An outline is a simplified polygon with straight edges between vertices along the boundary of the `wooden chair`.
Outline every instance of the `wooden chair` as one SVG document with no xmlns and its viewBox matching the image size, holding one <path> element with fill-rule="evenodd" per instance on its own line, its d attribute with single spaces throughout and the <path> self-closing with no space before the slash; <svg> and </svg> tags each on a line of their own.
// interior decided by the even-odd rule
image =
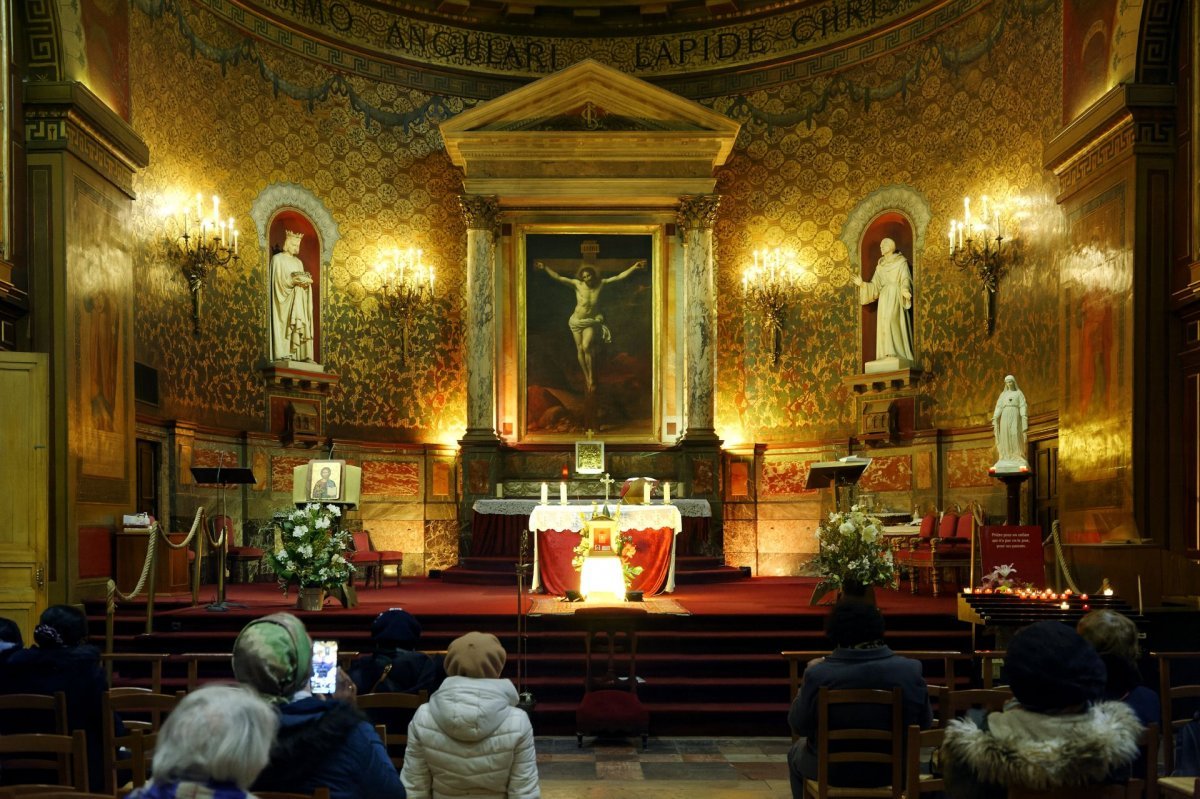
<svg viewBox="0 0 1200 799">
<path fill-rule="evenodd" d="M 903 536 L 894 539 L 893 546 L 895 560 L 898 572 L 902 571 L 906 573 L 914 594 L 916 589 L 917 572 L 909 563 L 911 553 L 921 548 L 927 548 L 938 527 L 938 517 L 936 513 L 931 513 L 924 516 L 917 535 Z"/>
<path fill-rule="evenodd" d="M 953 690 L 946 688 L 939 688 L 937 693 L 938 699 L 937 710 L 938 726 L 944 727 L 949 720 L 965 715 L 969 711 L 975 709 L 990 712 L 1000 711 L 1013 697 L 1012 691 L 1006 688 L 992 689 L 973 689 Z"/>
<path fill-rule="evenodd" d="M 68 725 L 65 693 L 60 691 L 53 695 L 23 694 L 0 695 L 0 731 L 7 733 L 27 732 L 25 733 L 44 732 L 61 735 L 68 735 Z M 42 717 L 31 719 L 30 715 Z"/>
<path fill-rule="evenodd" d="M 582 624 L 585 632 L 585 694 L 576 711 L 576 731 L 578 746 L 582 748 L 584 735 L 613 734 L 640 735 L 644 750 L 648 744 L 649 713 L 637 695 L 636 657 L 637 649 L 637 628 L 646 615 L 645 608 L 636 607 L 607 607 L 581 608 L 574 613 L 574 619 Z M 605 637 L 607 645 L 607 660 L 604 674 L 596 676 L 593 659 L 599 637 Z M 618 636 L 624 639 L 627 673 L 617 675 L 616 646 Z"/>
<path fill-rule="evenodd" d="M 941 776 L 923 772 L 922 765 L 924 750 L 935 750 L 941 747 L 945 733 L 944 726 L 923 731 L 918 725 L 909 725 L 907 732 L 905 759 L 905 799 L 912 799 L 926 793 L 939 793 L 945 790 L 944 780 Z"/>
<path fill-rule="evenodd" d="M 399 770 L 403 765 L 403 753 L 407 743 L 407 720 L 400 724 L 399 714 L 409 711 L 408 718 L 423 704 L 428 701 L 428 691 L 421 691 L 417 693 L 370 693 L 358 695 L 355 700 L 357 707 L 366 713 L 376 727 L 394 765 Z M 402 732 L 389 732 L 389 729 L 398 729 Z"/>
<path fill-rule="evenodd" d="M 232 653 L 184 653 L 177 656 L 178 659 L 184 661 L 186 665 L 186 687 L 187 691 L 195 690 L 200 684 L 200 670 L 201 664 L 218 664 L 225 667 L 219 677 L 232 679 Z"/>
<path fill-rule="evenodd" d="M 1157 787 L 1161 795 L 1171 798 L 1194 799 L 1200 799 L 1200 777 L 1189 776 L 1185 777 L 1164 776 L 1157 779 Z"/>
<path fill-rule="evenodd" d="M 400 586 L 402 575 L 402 570 L 404 555 L 403 551 L 395 550 L 378 550 L 374 549 L 373 541 L 371 541 L 369 533 L 365 533 L 367 537 L 370 548 L 379 554 L 379 565 L 376 571 L 376 587 L 381 589 L 382 585 L 383 567 L 392 565 L 396 566 L 396 585 Z"/>
<path fill-rule="evenodd" d="M 4 761 L 5 769 L 13 769 L 54 772 L 57 776 L 57 787 L 73 787 L 83 791 L 89 791 L 86 743 L 86 734 L 80 729 L 69 735 L 45 734 L 18 734 L 0 735 L 0 760 Z M 22 795 L 22 790 L 28 786 L 7 786 L 6 790 L 13 791 L 15 795 Z M 53 759 L 27 757 L 32 755 L 54 755 Z"/>
<path fill-rule="evenodd" d="M 1174 679 L 1172 675 L 1172 664 L 1187 660 L 1200 669 L 1200 652 L 1151 652 L 1150 656 L 1158 660 L 1159 670 L 1159 694 L 1161 706 L 1162 732 L 1162 748 L 1165 774 L 1170 775 L 1175 769 L 1175 736 L 1178 730 L 1192 720 L 1197 704 L 1200 700 L 1200 684 L 1172 684 L 1179 679 L 1177 670 Z M 1180 708 L 1177 703 L 1184 704 Z"/>
<path fill-rule="evenodd" d="M 133 788 L 141 787 L 146 781 L 158 731 L 164 716 L 173 711 L 184 694 L 166 695 L 139 688 L 116 688 L 105 692 L 102 701 L 102 717 L 104 740 L 104 758 L 105 790 L 115 794 L 119 783 L 117 776 L 118 766 L 129 769 Z M 121 714 L 127 733 L 120 736 L 116 734 L 115 717 L 117 713 Z M 118 761 L 116 755 L 120 747 L 126 747 L 131 753 L 130 759 Z M 139 714 L 146 718 L 134 718 Z"/>
<path fill-rule="evenodd" d="M 171 656 L 164 653 L 101 653 L 102 662 L 113 664 L 114 668 L 112 674 L 120 674 L 121 681 L 127 684 L 134 680 L 142 680 L 140 676 L 136 677 L 127 674 L 120 669 L 115 667 L 119 664 L 133 664 L 139 671 L 145 669 L 148 673 L 149 689 L 156 693 L 161 693 L 162 687 L 164 664 Z M 112 682 L 117 677 L 111 677 L 109 687 L 113 687 Z"/>
<path fill-rule="evenodd" d="M 256 791 L 252 793 L 259 799 L 330 799 L 330 793 L 328 788 L 324 787 L 320 787 L 315 789 L 313 793 L 309 794 L 286 792 Z"/>
<path fill-rule="evenodd" d="M 364 588 L 370 585 L 373 571 L 377 573 L 381 571 L 381 555 L 371 549 L 369 535 L 365 532 L 356 532 L 352 535 L 354 546 L 354 551 L 350 553 L 348 559 L 356 569 L 361 569 L 364 573 Z M 381 586 L 381 578 L 376 574 L 376 582 Z M 353 584 L 353 574 L 350 580 Z"/>
<path fill-rule="evenodd" d="M 818 696 L 817 747 L 818 779 L 805 781 L 804 796 L 819 799 L 884 799 L 901 799 L 904 790 L 903 771 L 905 764 L 902 690 L 898 687 L 889 691 L 869 689 L 832 690 L 822 686 Z M 875 705 L 890 715 L 889 729 L 830 728 L 830 708 L 843 705 Z M 875 764 L 886 765 L 890 772 L 890 785 L 873 788 L 842 787 L 830 785 L 830 766 L 836 764 L 860 766 Z"/>
<path fill-rule="evenodd" d="M 1006 656 L 1006 652 L 1002 650 L 978 650 L 974 652 L 974 657 L 979 660 L 979 666 L 983 688 L 988 689 L 996 688 L 996 675 L 998 668 L 1002 666 Z"/>
<path fill-rule="evenodd" d="M 244 579 L 235 579 L 247 564 L 260 563 L 265 554 L 263 549 L 256 547 L 235 545 L 234 540 L 234 526 L 233 521 L 229 516 L 219 514 L 212 517 L 213 530 L 214 536 L 222 529 L 227 537 L 226 556 L 226 563 L 229 572 L 230 582 L 245 582 Z"/>
<path fill-rule="evenodd" d="M 938 526 L 937 534 L 927 539 L 919 538 L 902 561 L 913 572 L 910 581 L 912 593 L 917 593 L 919 579 L 918 570 L 929 569 L 932 595 L 936 597 L 940 591 L 940 572 L 945 568 L 963 569 L 969 567 L 970 553 L 970 544 L 974 530 L 974 519 L 970 512 L 962 515 L 947 512 L 943 514 Z"/>
<path fill-rule="evenodd" d="M 1142 780 L 1132 779 L 1127 783 L 1121 784 L 1085 786 L 1066 788 L 1060 788 L 1044 791 L 1037 791 L 1015 788 L 1008 790 L 1007 799 L 1142 799 L 1144 784 Z"/>
</svg>

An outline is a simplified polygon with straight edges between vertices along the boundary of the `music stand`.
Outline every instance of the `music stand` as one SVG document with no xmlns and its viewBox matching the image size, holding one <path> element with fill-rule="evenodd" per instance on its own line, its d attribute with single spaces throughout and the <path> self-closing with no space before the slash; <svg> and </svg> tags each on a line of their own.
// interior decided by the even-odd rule
<svg viewBox="0 0 1200 799">
<path fill-rule="evenodd" d="M 227 517 L 225 510 L 225 487 L 254 484 L 258 482 L 251 469 L 243 467 L 219 467 L 194 467 L 190 469 L 194 481 L 197 485 L 218 487 L 220 491 L 219 502 L 222 515 Z M 214 612 L 225 612 L 231 607 L 246 607 L 242 604 L 226 601 L 225 573 L 227 560 L 228 543 L 228 535 L 222 535 L 222 545 L 218 550 L 218 588 L 215 602 L 206 606 L 206 610 Z M 203 531 L 206 536 L 208 531 Z"/>
<path fill-rule="evenodd" d="M 832 486 L 834 490 L 835 508 L 837 512 L 842 512 L 840 488 L 853 486 L 857 483 L 864 471 L 871 462 L 870 458 L 849 457 L 851 458 L 828 462 L 817 462 L 811 463 L 805 489 L 819 489 Z"/>
</svg>

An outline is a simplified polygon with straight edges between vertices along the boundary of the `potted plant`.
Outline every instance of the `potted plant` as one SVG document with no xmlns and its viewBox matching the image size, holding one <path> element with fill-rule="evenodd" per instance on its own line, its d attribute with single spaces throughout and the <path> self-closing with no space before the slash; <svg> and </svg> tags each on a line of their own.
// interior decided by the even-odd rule
<svg viewBox="0 0 1200 799">
<path fill-rule="evenodd" d="M 819 525 L 816 533 L 819 549 L 813 564 L 821 579 L 814 591 L 812 599 L 813 605 L 828 591 L 838 591 L 844 595 L 868 596 L 875 586 L 891 585 L 895 576 L 894 558 L 889 544 L 883 533 L 882 520 L 868 514 L 861 506 L 855 505 L 847 512 L 835 512 Z"/>
<path fill-rule="evenodd" d="M 325 590 L 338 588 L 351 580 L 354 568 L 346 557 L 352 549 L 352 538 L 349 532 L 340 529 L 341 508 L 333 504 L 310 503 L 303 506 L 285 511 L 276 523 L 278 534 L 277 547 L 267 558 L 268 565 L 272 569 L 285 593 L 290 585 L 298 585 L 300 596 L 298 605 L 301 610 L 320 610 L 323 604 Z"/>
</svg>

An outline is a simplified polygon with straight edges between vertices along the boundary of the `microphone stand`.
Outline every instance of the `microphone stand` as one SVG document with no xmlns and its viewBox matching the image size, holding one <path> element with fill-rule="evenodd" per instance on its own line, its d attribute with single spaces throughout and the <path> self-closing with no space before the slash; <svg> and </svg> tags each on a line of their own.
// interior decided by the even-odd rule
<svg viewBox="0 0 1200 799">
<path fill-rule="evenodd" d="M 525 611 L 525 580 L 532 570 L 532 565 L 529 561 L 529 541 L 532 534 L 529 530 L 523 530 L 521 537 L 518 561 L 516 565 L 517 583 L 517 687 L 519 698 L 517 706 L 530 714 L 536 705 L 536 700 L 531 692 L 527 690 L 526 682 L 527 676 L 527 615 Z"/>
</svg>

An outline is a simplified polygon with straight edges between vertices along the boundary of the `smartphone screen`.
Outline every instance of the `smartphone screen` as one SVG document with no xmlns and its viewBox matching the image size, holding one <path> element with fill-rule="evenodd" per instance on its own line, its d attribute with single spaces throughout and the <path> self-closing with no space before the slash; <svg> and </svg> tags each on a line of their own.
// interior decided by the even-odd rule
<svg viewBox="0 0 1200 799">
<path fill-rule="evenodd" d="M 311 689 L 314 694 L 331 694 L 335 693 L 338 670 L 338 646 L 335 640 L 315 640 L 313 644 Z"/>
</svg>

